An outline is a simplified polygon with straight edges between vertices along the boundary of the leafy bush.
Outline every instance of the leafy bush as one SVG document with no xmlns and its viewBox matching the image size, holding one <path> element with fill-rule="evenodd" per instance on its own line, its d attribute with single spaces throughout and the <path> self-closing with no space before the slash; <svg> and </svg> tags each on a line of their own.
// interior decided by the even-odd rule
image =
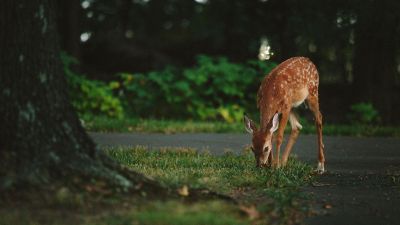
<svg viewBox="0 0 400 225">
<path fill-rule="evenodd" d="M 348 116 L 351 121 L 351 123 L 356 124 L 369 124 L 371 123 L 378 122 L 379 118 L 379 116 L 378 112 L 371 103 L 366 103 L 363 102 L 351 105 L 350 109 L 351 111 Z"/>
<path fill-rule="evenodd" d="M 113 96 L 113 83 L 107 84 L 103 82 L 94 80 L 90 80 L 86 78 L 82 75 L 76 73 L 72 71 L 71 67 L 79 62 L 74 58 L 62 52 L 61 57 L 64 67 L 64 71 L 66 75 L 67 81 L 69 85 L 70 91 L 69 91 L 72 104 L 77 111 L 81 116 L 88 117 L 95 115 L 108 116 L 108 117 L 123 118 L 123 110 L 121 102 L 119 98 Z"/>
<path fill-rule="evenodd" d="M 275 65 L 269 62 L 251 61 L 244 64 L 235 64 L 222 57 L 217 58 L 213 58 L 202 55 L 197 57 L 197 64 L 195 67 L 182 70 L 170 67 L 163 70 L 146 74 L 131 74 L 125 73 L 119 74 L 121 81 L 117 86 L 116 84 L 114 90 L 119 93 L 124 101 L 124 106 L 132 113 L 144 117 L 169 118 L 191 118 L 204 120 L 211 119 L 222 119 L 228 122 L 233 122 L 241 120 L 244 111 L 250 109 L 255 111 L 255 97 L 260 81 Z"/>
</svg>

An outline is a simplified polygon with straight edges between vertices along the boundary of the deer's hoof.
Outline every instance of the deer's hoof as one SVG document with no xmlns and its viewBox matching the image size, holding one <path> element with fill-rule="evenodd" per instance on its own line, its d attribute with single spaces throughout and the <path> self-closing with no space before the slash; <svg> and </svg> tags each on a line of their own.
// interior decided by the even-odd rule
<svg viewBox="0 0 400 225">
<path fill-rule="evenodd" d="M 317 167 L 316 171 L 318 174 L 322 174 L 325 173 L 324 163 L 323 162 L 319 162 Z"/>
</svg>

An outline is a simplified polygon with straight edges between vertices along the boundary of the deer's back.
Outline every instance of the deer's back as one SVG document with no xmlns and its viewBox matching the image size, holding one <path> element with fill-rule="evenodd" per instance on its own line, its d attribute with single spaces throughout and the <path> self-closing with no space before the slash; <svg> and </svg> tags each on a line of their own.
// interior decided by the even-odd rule
<svg viewBox="0 0 400 225">
<path fill-rule="evenodd" d="M 315 66 L 308 58 L 302 57 L 294 57 L 283 62 L 271 71 L 263 80 L 258 93 L 258 107 L 270 104 L 283 104 L 286 106 L 298 106 L 309 94 L 318 95 L 318 85 L 319 79 L 317 70 Z"/>
</svg>

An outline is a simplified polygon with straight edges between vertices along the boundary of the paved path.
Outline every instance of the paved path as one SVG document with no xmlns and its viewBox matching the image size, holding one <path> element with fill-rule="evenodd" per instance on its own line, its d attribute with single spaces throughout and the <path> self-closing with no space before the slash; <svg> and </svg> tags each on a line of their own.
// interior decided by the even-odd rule
<svg viewBox="0 0 400 225">
<path fill-rule="evenodd" d="M 306 224 L 338 225 L 343 224 L 400 224 L 400 139 L 392 138 L 365 138 L 343 137 L 324 137 L 326 164 L 327 173 L 319 177 L 317 182 L 312 186 L 305 188 L 306 191 L 314 194 L 313 208 L 316 214 L 305 221 Z M 191 147 L 201 151 L 206 150 L 218 156 L 228 150 L 239 154 L 250 142 L 250 136 L 245 134 L 174 134 L 170 135 L 158 134 L 110 134 L 90 133 L 96 143 L 103 146 L 112 145 L 110 146 L 122 145 L 126 146 L 143 145 L 151 148 L 166 147 Z M 316 137 L 312 135 L 301 135 L 293 149 L 292 154 L 296 154 L 299 159 L 316 165 L 317 152 L 316 147 Z"/>
</svg>

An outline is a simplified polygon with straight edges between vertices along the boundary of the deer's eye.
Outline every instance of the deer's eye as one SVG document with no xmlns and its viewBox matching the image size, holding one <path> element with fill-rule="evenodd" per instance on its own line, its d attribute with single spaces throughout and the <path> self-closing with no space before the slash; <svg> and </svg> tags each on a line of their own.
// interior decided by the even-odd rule
<svg viewBox="0 0 400 225">
<path fill-rule="evenodd" d="M 264 152 L 268 152 L 269 151 L 269 147 L 268 146 L 264 148 Z"/>
</svg>

